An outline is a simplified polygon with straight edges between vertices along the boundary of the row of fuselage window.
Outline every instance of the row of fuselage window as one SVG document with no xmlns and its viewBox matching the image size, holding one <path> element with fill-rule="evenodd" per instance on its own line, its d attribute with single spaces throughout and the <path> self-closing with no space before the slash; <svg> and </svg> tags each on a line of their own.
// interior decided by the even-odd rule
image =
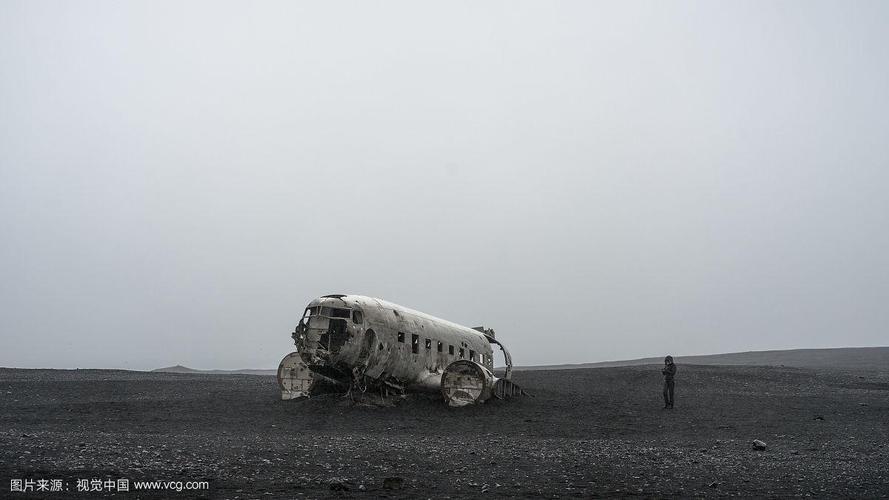
<svg viewBox="0 0 889 500">
<path fill-rule="evenodd" d="M 478 362 L 482 364 L 487 364 L 488 356 L 483 353 L 476 353 L 476 351 L 469 349 L 469 358 L 471 361 Z M 437 352 L 444 352 L 444 343 L 440 341 L 434 341 L 433 339 L 425 338 L 425 348 L 427 352 L 432 352 L 433 342 L 436 342 L 436 346 Z M 420 339 L 419 335 L 411 334 L 411 349 L 414 354 L 419 354 L 420 350 Z M 463 347 L 456 349 L 459 359 L 465 359 L 465 351 Z M 406 334 L 403 332 L 398 332 L 398 342 L 405 343 Z M 448 344 L 448 355 L 455 356 L 455 346 Z"/>
<path fill-rule="evenodd" d="M 350 309 L 315 306 L 307 308 L 304 317 L 319 315 L 331 318 L 349 318 L 350 314 Z M 478 353 L 470 349 L 469 352 L 469 359 L 487 366 L 489 360 L 487 355 L 483 353 Z M 419 354 L 420 348 L 420 337 L 415 334 L 411 334 L 411 346 L 413 354 Z M 363 322 L 363 315 L 361 311 L 356 309 L 351 311 L 353 323 L 360 324 Z M 425 341 L 425 349 L 431 352 L 433 340 L 428 338 Z M 398 342 L 405 343 L 406 334 L 403 332 L 398 332 Z M 465 359 L 465 351 L 462 347 L 457 350 L 459 359 Z M 448 355 L 455 356 L 455 347 L 452 345 L 448 345 Z M 437 352 L 443 352 L 444 345 L 441 341 L 437 341 Z M 379 348 L 382 349 L 382 343 Z"/>
</svg>

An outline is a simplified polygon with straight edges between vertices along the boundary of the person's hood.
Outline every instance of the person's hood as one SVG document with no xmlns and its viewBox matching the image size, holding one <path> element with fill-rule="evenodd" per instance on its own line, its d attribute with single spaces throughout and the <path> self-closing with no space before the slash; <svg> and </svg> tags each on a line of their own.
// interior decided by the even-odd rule
<svg viewBox="0 0 889 500">
<path fill-rule="evenodd" d="M 669 355 L 665 357 L 665 363 L 670 364 L 674 364 L 673 357 Z"/>
</svg>

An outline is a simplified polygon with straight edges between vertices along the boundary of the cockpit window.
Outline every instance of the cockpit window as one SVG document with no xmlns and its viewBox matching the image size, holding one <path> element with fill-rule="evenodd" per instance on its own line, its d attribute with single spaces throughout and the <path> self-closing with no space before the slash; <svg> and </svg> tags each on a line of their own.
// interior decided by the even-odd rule
<svg viewBox="0 0 889 500">
<path fill-rule="evenodd" d="M 320 307 L 320 315 L 323 316 L 335 318 L 345 318 L 347 319 L 351 317 L 351 311 L 348 309 L 339 308 L 335 308 L 323 306 L 324 307 Z M 313 307 L 312 309 L 318 309 L 318 307 Z M 311 315 L 317 314 L 316 312 Z"/>
<path fill-rule="evenodd" d="M 347 319 L 353 316 L 351 309 L 316 306 L 306 308 L 303 318 L 307 318 L 311 316 L 322 316 L 336 318 L 343 318 Z M 359 315 L 359 323 L 361 320 L 360 311 L 356 311 Z"/>
<path fill-rule="evenodd" d="M 353 323 L 358 324 L 362 324 L 363 322 L 363 316 L 362 312 L 358 310 L 354 310 L 353 312 L 352 310 L 352 317 Z"/>
<path fill-rule="evenodd" d="M 332 308 L 331 317 L 338 318 L 345 318 L 347 319 L 351 317 L 351 311 L 348 309 L 336 308 Z"/>
</svg>

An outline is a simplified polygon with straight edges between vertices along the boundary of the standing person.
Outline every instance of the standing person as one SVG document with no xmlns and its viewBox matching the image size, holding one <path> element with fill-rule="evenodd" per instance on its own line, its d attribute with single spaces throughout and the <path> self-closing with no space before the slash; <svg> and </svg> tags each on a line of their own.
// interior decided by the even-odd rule
<svg viewBox="0 0 889 500">
<path fill-rule="evenodd" d="M 674 401 L 674 377 L 677 370 L 676 365 L 674 364 L 672 356 L 668 355 L 664 359 L 665 366 L 662 370 L 662 374 L 664 375 L 664 382 L 663 393 L 665 404 L 664 409 L 672 409 Z"/>
</svg>

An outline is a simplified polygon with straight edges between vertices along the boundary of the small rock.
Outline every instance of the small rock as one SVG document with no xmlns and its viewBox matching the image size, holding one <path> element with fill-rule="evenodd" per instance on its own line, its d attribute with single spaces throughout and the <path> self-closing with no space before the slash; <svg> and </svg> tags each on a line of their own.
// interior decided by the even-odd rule
<svg viewBox="0 0 889 500">
<path fill-rule="evenodd" d="M 347 491 L 350 489 L 343 482 L 339 481 L 331 481 L 329 484 L 329 489 L 332 491 Z"/>
<path fill-rule="evenodd" d="M 824 419 L 824 417 L 819 415 L 814 417 L 814 420 L 819 421 L 823 421 Z"/>
<path fill-rule="evenodd" d="M 753 441 L 753 449 L 761 451 L 766 449 L 766 443 L 758 439 Z"/>
<path fill-rule="evenodd" d="M 397 490 L 402 488 L 404 483 L 404 479 L 400 477 L 386 477 L 383 481 L 383 488 L 391 490 Z"/>
<path fill-rule="evenodd" d="M 715 481 L 714 481 L 710 483 L 709 482 L 708 487 L 712 488 L 716 488 L 719 486 L 719 482 Z"/>
</svg>

